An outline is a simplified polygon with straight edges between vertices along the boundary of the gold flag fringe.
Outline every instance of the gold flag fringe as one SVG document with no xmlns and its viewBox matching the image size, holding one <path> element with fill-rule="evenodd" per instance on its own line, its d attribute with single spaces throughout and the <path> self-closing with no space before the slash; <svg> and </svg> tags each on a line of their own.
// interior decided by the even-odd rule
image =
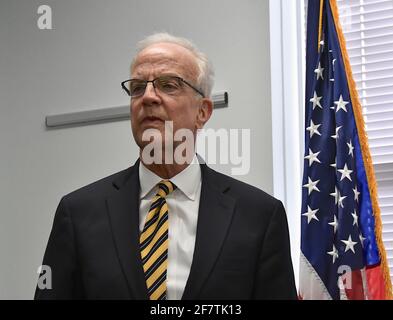
<svg viewBox="0 0 393 320">
<path fill-rule="evenodd" d="M 366 134 L 364 121 L 362 113 L 362 108 L 358 94 L 356 89 L 356 85 L 353 77 L 348 54 L 346 48 L 345 40 L 339 19 L 338 9 L 336 0 L 329 0 L 340 45 L 346 73 L 355 119 L 357 129 L 360 142 L 361 150 L 367 178 L 375 221 L 375 234 L 381 261 L 381 270 L 384 278 L 386 298 L 390 300 L 393 298 L 392 285 L 390 277 L 385 248 L 382 239 L 382 225 L 380 209 L 377 197 L 377 187 L 371 155 L 369 149 L 367 134 Z"/>
</svg>

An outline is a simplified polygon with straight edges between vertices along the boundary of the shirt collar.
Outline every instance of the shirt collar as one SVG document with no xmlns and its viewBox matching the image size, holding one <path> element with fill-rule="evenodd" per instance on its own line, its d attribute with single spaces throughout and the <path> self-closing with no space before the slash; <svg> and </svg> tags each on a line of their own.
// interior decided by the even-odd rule
<svg viewBox="0 0 393 320">
<path fill-rule="evenodd" d="M 175 176 L 169 180 L 176 185 L 178 189 L 186 195 L 190 200 L 194 201 L 196 197 L 197 190 L 201 181 L 201 171 L 200 167 L 199 162 L 195 154 L 194 157 L 190 165 L 189 165 L 182 171 Z M 154 173 L 144 166 L 143 162 L 140 162 L 139 170 L 140 188 L 140 198 L 142 199 L 146 197 L 151 190 L 163 179 Z"/>
</svg>

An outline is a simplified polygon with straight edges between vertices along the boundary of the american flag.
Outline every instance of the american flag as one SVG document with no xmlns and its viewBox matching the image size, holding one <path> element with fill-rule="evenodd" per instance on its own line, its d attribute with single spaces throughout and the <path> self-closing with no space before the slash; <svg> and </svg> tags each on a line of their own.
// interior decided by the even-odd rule
<svg viewBox="0 0 393 320">
<path fill-rule="evenodd" d="M 310 0 L 308 6 L 307 32 L 306 83 L 305 148 L 302 196 L 301 229 L 301 245 L 299 295 L 301 299 L 391 299 L 391 285 L 386 260 L 386 256 L 381 238 L 381 225 L 378 206 L 376 199 L 376 186 L 360 106 L 350 68 L 342 31 L 339 26 L 337 5 L 335 0 Z"/>
</svg>

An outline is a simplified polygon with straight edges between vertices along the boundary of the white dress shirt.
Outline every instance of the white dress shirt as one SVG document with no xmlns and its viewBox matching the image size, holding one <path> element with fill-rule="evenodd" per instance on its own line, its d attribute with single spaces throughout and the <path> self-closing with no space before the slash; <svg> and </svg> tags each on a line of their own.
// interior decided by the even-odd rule
<svg viewBox="0 0 393 320">
<path fill-rule="evenodd" d="M 168 239 L 169 239 L 168 250 L 167 285 L 167 300 L 180 300 L 183 294 L 190 270 L 194 251 L 198 213 L 201 189 L 201 169 L 197 158 L 195 155 L 192 163 L 175 176 L 170 179 L 178 188 L 166 197 L 166 201 L 168 205 L 169 220 Z M 140 186 L 140 208 L 139 212 L 140 222 L 140 231 L 142 232 L 149 209 L 153 198 L 156 194 L 158 189 L 157 184 L 163 179 L 148 169 L 140 162 L 139 170 Z"/>
</svg>

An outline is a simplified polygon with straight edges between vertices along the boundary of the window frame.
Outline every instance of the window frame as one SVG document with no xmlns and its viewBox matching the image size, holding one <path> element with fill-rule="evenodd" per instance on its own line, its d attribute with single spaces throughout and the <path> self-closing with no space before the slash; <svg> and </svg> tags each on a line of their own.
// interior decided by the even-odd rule
<svg viewBox="0 0 393 320">
<path fill-rule="evenodd" d="M 300 238 L 300 221 L 304 143 L 304 108 L 305 58 L 305 42 L 301 34 L 305 34 L 305 23 L 304 4 L 303 0 L 269 0 L 270 34 L 271 87 L 272 125 L 273 180 L 274 196 L 282 201 L 286 209 L 290 233 L 292 262 L 294 266 L 295 278 L 297 285 L 299 276 Z"/>
</svg>

